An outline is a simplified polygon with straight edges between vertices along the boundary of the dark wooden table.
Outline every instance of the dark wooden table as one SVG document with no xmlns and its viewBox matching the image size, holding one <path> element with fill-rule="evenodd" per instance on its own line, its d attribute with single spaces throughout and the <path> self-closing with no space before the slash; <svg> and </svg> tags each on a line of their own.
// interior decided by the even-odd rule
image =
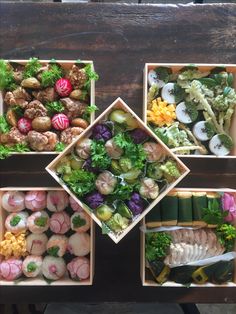
<svg viewBox="0 0 236 314">
<path fill-rule="evenodd" d="M 212 5 L 169 5 L 67 4 L 28 4 L 0 4 L 0 58 L 26 59 L 32 56 L 36 56 L 42 59 L 93 59 L 100 79 L 96 86 L 96 102 L 101 112 L 119 95 L 141 116 L 142 110 L 142 72 L 145 62 L 230 63 L 236 63 L 236 4 Z M 94 283 L 93 287 L 0 287 L 0 303 L 34 302 L 59 302 L 66 301 L 89 302 L 113 301 L 138 302 L 174 302 L 183 303 L 187 302 L 204 303 L 236 302 L 236 288 L 160 288 L 142 287 L 139 274 L 139 248 L 140 242 L 138 225 L 117 246 L 107 237 L 101 235 L 101 230 L 97 227 L 96 238 L 96 263 Z M 33 157 L 17 156 L 0 162 L 0 186 L 55 186 L 55 182 L 43 169 L 52 160 L 53 156 Z M 191 174 L 178 186 L 187 187 L 225 187 L 236 188 L 236 160 L 217 160 L 185 159 L 186 164 L 191 168 Z"/>
</svg>

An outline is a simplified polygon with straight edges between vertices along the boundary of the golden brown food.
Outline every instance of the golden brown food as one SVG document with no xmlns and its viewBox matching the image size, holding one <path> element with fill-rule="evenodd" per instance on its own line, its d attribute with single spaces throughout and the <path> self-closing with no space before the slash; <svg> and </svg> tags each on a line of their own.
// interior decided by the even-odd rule
<svg viewBox="0 0 236 314">
<path fill-rule="evenodd" d="M 89 124 L 88 123 L 87 121 L 81 118 L 76 118 L 72 120 L 71 125 L 77 127 L 81 127 L 85 129 L 87 128 Z"/>
<path fill-rule="evenodd" d="M 33 100 L 35 101 L 32 101 L 28 104 L 26 105 L 26 109 L 24 113 L 24 116 L 30 119 L 33 119 L 37 117 L 42 117 L 47 116 L 47 110 L 41 102 L 37 100 Z"/>
<path fill-rule="evenodd" d="M 40 83 L 36 78 L 32 77 L 24 79 L 21 83 L 21 86 L 25 88 L 35 89 L 39 89 L 41 87 Z"/>
<path fill-rule="evenodd" d="M 51 121 L 50 117 L 46 116 L 44 117 L 36 117 L 32 122 L 32 126 L 33 130 L 41 132 L 49 131 L 51 127 Z"/>
<path fill-rule="evenodd" d="M 74 88 L 77 89 L 82 88 L 86 82 L 88 78 L 86 73 L 84 69 L 80 69 L 78 66 L 74 65 L 73 64 L 72 68 L 69 73 L 69 79 Z"/>
<path fill-rule="evenodd" d="M 84 131 L 84 129 L 80 127 L 70 127 L 72 128 L 67 128 L 67 129 L 61 132 L 61 138 L 60 136 L 61 142 L 63 142 L 65 144 L 69 144 Z"/>
</svg>

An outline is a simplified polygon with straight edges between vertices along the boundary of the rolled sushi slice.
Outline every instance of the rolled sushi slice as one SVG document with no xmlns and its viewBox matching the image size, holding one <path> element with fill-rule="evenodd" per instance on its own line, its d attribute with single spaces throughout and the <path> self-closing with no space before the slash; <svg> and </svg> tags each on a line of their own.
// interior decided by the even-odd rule
<svg viewBox="0 0 236 314">
<path fill-rule="evenodd" d="M 164 85 L 161 91 L 161 95 L 162 99 L 168 103 L 169 104 L 175 104 L 176 100 L 175 102 L 174 89 L 174 85 L 176 84 L 172 83 L 168 83 Z"/>
<path fill-rule="evenodd" d="M 193 133 L 196 138 L 201 141 L 206 141 L 211 139 L 214 134 L 214 130 L 213 130 L 208 122 L 204 121 L 200 121 L 196 123 L 193 128 Z"/>
<path fill-rule="evenodd" d="M 229 154 L 234 145 L 232 140 L 228 135 L 224 134 L 218 134 L 214 136 L 213 136 L 209 143 L 209 148 L 212 153 L 217 156 L 224 156 Z"/>
<path fill-rule="evenodd" d="M 86 256 L 90 251 L 90 238 L 89 234 L 85 233 L 74 233 L 74 234 L 70 236 L 68 243 L 68 249 L 70 253 L 76 256 Z"/>
<path fill-rule="evenodd" d="M 155 72 L 157 71 L 151 70 L 148 72 L 148 83 L 151 87 L 154 83 L 155 84 L 160 88 L 162 88 L 165 84 L 166 83 L 158 78 L 158 74 Z"/>
<path fill-rule="evenodd" d="M 50 229 L 53 233 L 60 234 L 64 234 L 69 231 L 70 227 L 70 218 L 68 214 L 64 211 L 60 212 L 57 212 L 52 215 L 50 219 Z"/>
<path fill-rule="evenodd" d="M 28 227 L 31 232 L 34 233 L 39 234 L 44 232 L 48 230 L 49 226 L 49 217 L 46 211 L 39 211 L 32 214 L 32 215 L 28 217 L 27 222 Z"/>
<path fill-rule="evenodd" d="M 49 239 L 49 240 L 47 244 L 47 252 L 50 256 L 59 257 L 63 257 L 66 252 L 68 243 L 68 239 L 66 236 L 62 235 L 52 235 Z"/>
<path fill-rule="evenodd" d="M 79 280 L 79 281 L 88 279 L 90 275 L 90 262 L 88 258 L 84 257 L 75 257 L 71 262 L 67 264 L 67 268 L 69 272 L 70 276 L 73 280 Z"/>
<path fill-rule="evenodd" d="M 202 192 L 193 192 L 192 195 L 193 216 L 193 226 L 199 226 L 203 227 L 207 225 L 206 224 L 202 219 L 203 215 L 203 209 L 207 207 L 207 199 L 206 192 Z"/>
<path fill-rule="evenodd" d="M 22 269 L 25 276 L 28 277 L 33 278 L 38 276 L 41 272 L 42 266 L 42 262 L 43 260 L 41 256 L 31 255 L 25 258 L 23 262 Z"/>
<path fill-rule="evenodd" d="M 165 226 L 172 226 L 177 224 L 178 216 L 178 199 L 177 192 L 173 191 L 172 191 L 169 193 L 162 199 L 161 204 L 161 215 L 162 225 Z"/>
<path fill-rule="evenodd" d="M 8 192 L 4 192 L 1 201 L 3 209 L 7 211 L 8 212 L 19 212 L 25 209 L 25 195 L 23 192 L 13 191 L 6 191 Z"/>
<path fill-rule="evenodd" d="M 43 259 L 42 268 L 42 272 L 45 278 L 49 279 L 50 280 L 58 280 L 63 277 L 66 271 L 66 265 L 64 259 L 60 257 L 47 256 Z"/>
<path fill-rule="evenodd" d="M 191 226 L 193 221 L 192 208 L 192 192 L 178 192 L 178 202 L 179 206 L 178 219 L 178 225 L 183 226 Z"/>
<path fill-rule="evenodd" d="M 191 106 L 191 108 L 187 103 L 183 102 L 180 102 L 176 107 L 176 116 L 179 121 L 180 122 L 185 124 L 189 124 L 193 122 L 197 119 L 198 115 L 198 110 Z"/>
<path fill-rule="evenodd" d="M 46 245 L 48 241 L 48 237 L 44 233 L 40 234 L 33 234 L 33 233 L 26 237 L 26 246 L 27 252 L 31 255 L 35 255 L 40 256 L 44 254 L 46 250 Z"/>
<path fill-rule="evenodd" d="M 161 218 L 161 204 L 159 203 L 145 216 L 145 220 L 147 228 L 153 228 L 160 227 L 162 225 Z"/>
<path fill-rule="evenodd" d="M 74 231 L 79 232 L 79 233 L 88 231 L 90 227 L 90 217 L 87 213 L 83 212 L 75 212 L 71 217 L 71 229 Z"/>
<path fill-rule="evenodd" d="M 8 215 L 5 221 L 5 226 L 7 230 L 15 234 L 22 232 L 25 232 L 27 229 L 27 223 L 28 213 L 23 211 L 24 212 L 14 213 Z"/>
</svg>

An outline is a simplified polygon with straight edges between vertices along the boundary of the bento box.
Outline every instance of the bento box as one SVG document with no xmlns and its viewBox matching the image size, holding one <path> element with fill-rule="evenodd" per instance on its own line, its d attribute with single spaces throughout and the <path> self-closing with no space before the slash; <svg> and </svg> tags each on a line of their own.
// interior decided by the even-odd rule
<svg viewBox="0 0 236 314">
<path fill-rule="evenodd" d="M 236 158 L 236 112 L 235 108 L 236 102 L 236 65 L 230 64 L 223 65 L 215 64 L 196 64 L 146 63 L 144 68 L 143 95 L 143 120 L 164 142 L 173 152 L 182 157 L 203 158 Z"/>
<path fill-rule="evenodd" d="M 49 164 L 46 169 L 52 176 L 84 209 L 101 228 L 104 234 L 108 234 L 115 243 L 119 242 L 163 197 L 169 191 L 186 176 L 189 170 L 155 135 L 125 103 L 122 99 L 118 98 L 104 111 L 84 133 Z"/>
<path fill-rule="evenodd" d="M 61 151 L 69 144 L 91 124 L 94 119 L 94 111 L 97 109 L 95 105 L 95 80 L 99 78 L 94 69 L 93 61 L 69 60 L 40 60 L 36 58 L 31 58 L 28 60 L 0 60 L 1 79 L 0 86 L 0 158 L 4 158 L 11 154 L 56 154 Z"/>
<path fill-rule="evenodd" d="M 42 286 L 47 285 L 62 286 L 81 285 L 79 286 L 92 285 L 94 273 L 94 258 L 95 254 L 94 237 L 94 222 L 73 199 L 62 188 L 32 187 L 23 188 L 8 187 L 0 189 L 0 286 L 7 286 L 16 285 L 27 286 Z"/>
<path fill-rule="evenodd" d="M 194 286 L 203 287 L 215 287 L 219 286 L 236 287 L 236 275 L 235 271 L 236 261 L 236 190 L 228 189 L 199 189 L 175 188 L 163 198 L 161 202 L 143 219 L 141 229 L 141 254 L 140 273 L 143 286 L 184 287 Z"/>
</svg>

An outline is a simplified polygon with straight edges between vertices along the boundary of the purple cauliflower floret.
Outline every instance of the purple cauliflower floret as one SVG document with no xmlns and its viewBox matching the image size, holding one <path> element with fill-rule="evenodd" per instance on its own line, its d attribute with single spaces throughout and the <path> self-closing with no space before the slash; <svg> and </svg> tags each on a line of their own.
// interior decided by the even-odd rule
<svg viewBox="0 0 236 314">
<path fill-rule="evenodd" d="M 149 137 L 147 133 L 142 129 L 138 128 L 135 129 L 129 132 L 130 136 L 135 144 L 140 144 L 147 140 Z"/>
<path fill-rule="evenodd" d="M 142 198 L 138 193 L 134 192 L 131 197 L 129 201 L 128 200 L 127 205 L 132 212 L 134 216 L 138 215 L 142 213 L 145 207 L 145 202 Z"/>
<path fill-rule="evenodd" d="M 104 203 L 104 196 L 98 192 L 96 191 L 90 193 L 85 196 L 85 202 L 90 208 L 95 209 Z"/>
<path fill-rule="evenodd" d="M 98 124 L 93 128 L 92 133 L 92 139 L 99 140 L 104 140 L 105 142 L 112 138 L 112 133 L 109 127 L 103 124 Z"/>
<path fill-rule="evenodd" d="M 99 172 L 99 169 L 95 167 L 92 166 L 92 160 L 93 159 L 89 158 L 84 162 L 83 167 L 83 169 L 88 170 L 86 171 L 92 172 L 96 174 Z"/>
</svg>

